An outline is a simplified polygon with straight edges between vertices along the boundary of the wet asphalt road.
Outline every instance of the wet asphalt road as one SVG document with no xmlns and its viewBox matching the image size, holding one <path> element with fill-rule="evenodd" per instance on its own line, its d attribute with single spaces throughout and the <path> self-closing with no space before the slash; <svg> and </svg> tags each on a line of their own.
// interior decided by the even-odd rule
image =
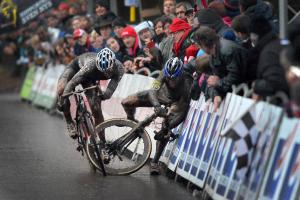
<svg viewBox="0 0 300 200">
<path fill-rule="evenodd" d="M 56 116 L 51 116 L 44 111 L 40 110 L 20 101 L 17 95 L 5 94 L 0 95 L 0 200 L 51 200 L 55 199 L 62 200 L 100 199 L 119 200 L 157 200 L 162 199 L 183 200 L 195 199 L 184 187 L 163 176 L 157 177 L 149 177 L 147 167 L 132 175 L 124 177 L 102 177 L 101 174 L 91 172 L 88 162 L 75 149 L 75 144 L 72 140 L 68 138 L 63 120 Z"/>
</svg>

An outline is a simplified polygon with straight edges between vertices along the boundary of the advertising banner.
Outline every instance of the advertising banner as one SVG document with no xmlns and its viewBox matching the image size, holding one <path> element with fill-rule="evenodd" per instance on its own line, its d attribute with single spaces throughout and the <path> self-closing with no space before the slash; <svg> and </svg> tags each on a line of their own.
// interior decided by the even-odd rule
<svg viewBox="0 0 300 200">
<path fill-rule="evenodd" d="M 31 21 L 37 18 L 40 14 L 44 12 L 50 8 L 53 7 L 53 0 L 0 0 L 0 33 L 11 31 L 26 24 Z"/>
<path fill-rule="evenodd" d="M 186 139 L 190 133 L 189 132 L 189 127 L 191 126 L 192 120 L 191 120 L 195 113 L 195 111 L 197 108 L 198 102 L 196 101 L 191 101 L 190 106 L 190 108 L 186 118 L 182 126 L 182 130 L 180 134 L 180 136 L 176 145 L 170 157 L 169 164 L 168 162 L 168 167 L 171 171 L 175 171 L 177 164 L 179 160 L 180 153 L 182 150 L 183 146 L 185 143 Z"/>
<path fill-rule="evenodd" d="M 26 74 L 26 76 L 23 83 L 20 94 L 21 99 L 28 100 L 29 100 L 30 93 L 31 91 L 33 82 L 35 77 L 35 73 L 36 69 L 34 65 L 30 66 Z"/>
<path fill-rule="evenodd" d="M 254 200 L 258 198 L 259 190 L 261 187 L 262 181 L 265 174 L 266 168 L 269 158 L 271 154 L 271 150 L 276 137 L 277 137 L 282 114 L 282 109 L 278 107 L 268 104 L 264 102 L 257 103 L 257 109 L 260 114 L 257 118 L 257 125 L 261 131 L 259 136 L 255 150 L 253 155 L 253 159 L 249 171 L 245 177 L 239 191 L 238 198 L 236 199 Z"/>
<path fill-rule="evenodd" d="M 297 119 L 291 119 L 284 117 L 280 127 L 279 134 L 276 140 L 275 144 L 267 170 L 266 174 L 264 178 L 263 185 L 260 193 L 259 198 L 264 200 L 283 199 L 287 200 L 299 198 L 296 195 L 299 185 L 299 162 L 300 164 L 299 157 L 300 133 L 300 121 Z"/>
</svg>

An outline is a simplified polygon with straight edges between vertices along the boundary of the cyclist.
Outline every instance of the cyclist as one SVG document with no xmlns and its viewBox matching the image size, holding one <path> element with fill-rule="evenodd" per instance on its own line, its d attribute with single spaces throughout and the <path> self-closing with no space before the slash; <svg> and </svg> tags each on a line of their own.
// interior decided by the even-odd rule
<svg viewBox="0 0 300 200">
<path fill-rule="evenodd" d="M 174 128 L 180 124 L 185 118 L 189 108 L 190 96 L 190 90 L 193 80 L 192 76 L 187 73 L 183 71 L 183 62 L 177 57 L 168 60 L 165 65 L 162 72 L 153 85 L 153 89 L 148 90 L 140 92 L 136 94 L 129 96 L 122 101 L 122 105 L 127 115 L 128 119 L 136 121 L 134 117 L 136 107 L 154 107 L 155 112 L 159 113 L 163 113 L 163 109 L 160 105 L 165 105 L 170 106 L 166 119 L 162 124 L 161 130 L 155 135 L 155 139 L 157 140 L 156 151 L 154 158 L 150 164 L 150 175 L 158 175 L 160 172 L 158 163 L 161 155 L 169 139 L 164 137 L 168 134 L 168 130 Z"/>
<path fill-rule="evenodd" d="M 67 128 L 70 135 L 74 140 L 77 136 L 77 133 L 75 124 L 72 119 L 70 111 L 70 103 L 68 98 L 63 98 L 62 96 L 73 91 L 77 85 L 82 84 L 83 87 L 87 87 L 93 84 L 99 80 L 110 80 L 106 90 L 101 95 L 97 94 L 95 90 L 86 91 L 86 95 L 90 104 L 93 115 L 95 119 L 95 124 L 100 124 L 104 120 L 101 108 L 101 100 L 105 100 L 110 98 L 114 92 L 118 85 L 124 73 L 124 69 L 122 63 L 115 58 L 115 54 L 108 48 L 103 48 L 100 52 L 96 53 L 85 53 L 77 57 L 68 65 L 59 79 L 57 91 L 58 95 L 58 109 L 63 112 L 67 123 Z"/>
</svg>

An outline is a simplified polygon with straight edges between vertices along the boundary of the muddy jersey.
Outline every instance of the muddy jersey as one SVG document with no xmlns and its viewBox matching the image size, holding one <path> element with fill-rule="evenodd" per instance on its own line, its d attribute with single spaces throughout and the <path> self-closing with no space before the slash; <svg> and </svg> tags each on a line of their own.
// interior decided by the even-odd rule
<svg viewBox="0 0 300 200">
<path fill-rule="evenodd" d="M 104 95 L 105 98 L 110 98 L 117 87 L 124 73 L 124 69 L 122 63 L 116 59 L 114 65 L 112 69 L 104 72 L 98 70 L 96 63 L 97 53 L 86 53 L 81 55 L 76 58 L 68 65 L 63 73 L 59 79 L 68 79 L 64 90 L 64 94 L 68 93 L 73 91 L 77 85 L 82 84 L 92 84 L 99 80 L 110 80 L 110 81 Z"/>
</svg>

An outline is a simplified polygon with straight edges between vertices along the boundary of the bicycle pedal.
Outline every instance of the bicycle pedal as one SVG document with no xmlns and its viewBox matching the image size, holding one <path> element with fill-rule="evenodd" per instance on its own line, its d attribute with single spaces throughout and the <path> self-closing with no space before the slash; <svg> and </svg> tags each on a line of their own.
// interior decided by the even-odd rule
<svg viewBox="0 0 300 200">
<path fill-rule="evenodd" d="M 69 136 L 73 139 L 74 139 L 74 140 L 79 138 L 78 134 L 73 135 Z"/>
</svg>

